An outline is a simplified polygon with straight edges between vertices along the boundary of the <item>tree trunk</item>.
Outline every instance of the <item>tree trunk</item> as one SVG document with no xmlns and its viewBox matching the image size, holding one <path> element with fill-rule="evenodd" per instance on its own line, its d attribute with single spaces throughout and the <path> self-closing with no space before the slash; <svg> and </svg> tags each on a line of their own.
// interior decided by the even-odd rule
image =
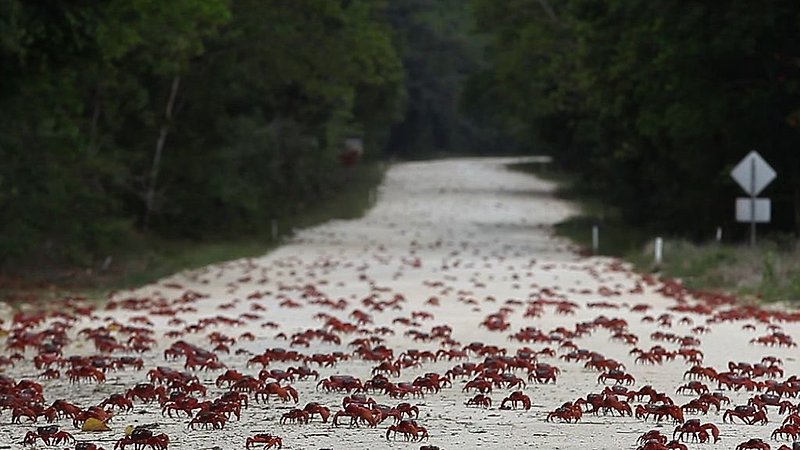
<svg viewBox="0 0 800 450">
<path fill-rule="evenodd" d="M 171 122 L 173 109 L 180 82 L 180 75 L 175 75 L 173 79 L 169 96 L 165 111 L 165 119 L 160 129 L 149 177 L 149 181 L 145 199 L 145 212 L 143 220 L 143 228 L 147 229 L 154 204 L 157 182 L 163 150 Z"/>
<path fill-rule="evenodd" d="M 547 13 L 551 20 L 558 22 L 558 19 L 556 15 L 554 10 L 548 2 L 547 0 L 539 0 L 539 2 L 541 6 L 545 11 Z"/>
<path fill-rule="evenodd" d="M 98 134 L 98 128 L 101 111 L 101 89 L 99 84 L 95 91 L 93 102 L 93 110 L 89 133 L 89 152 L 91 155 L 95 155 L 99 149 L 99 145 L 97 136 Z"/>
</svg>

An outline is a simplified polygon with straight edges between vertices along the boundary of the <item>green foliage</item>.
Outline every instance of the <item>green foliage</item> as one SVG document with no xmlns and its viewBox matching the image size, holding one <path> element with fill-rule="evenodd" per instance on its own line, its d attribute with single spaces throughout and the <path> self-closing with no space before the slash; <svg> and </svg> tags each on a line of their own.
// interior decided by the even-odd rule
<svg viewBox="0 0 800 450">
<path fill-rule="evenodd" d="M 481 106 L 463 104 L 463 95 L 469 77 L 485 64 L 482 52 L 485 42 L 484 38 L 474 33 L 474 21 L 463 0 L 389 0 L 388 16 L 394 28 L 400 52 L 407 75 L 405 81 L 406 101 L 402 120 L 392 128 L 388 151 L 395 155 L 419 157 L 432 154 L 474 152 L 509 151 L 497 145 L 503 143 L 493 124 L 483 116 Z"/>
<path fill-rule="evenodd" d="M 796 246 L 786 247 L 776 251 L 778 243 L 767 236 L 758 248 L 753 248 L 722 243 L 698 244 L 680 240 L 667 240 L 665 244 L 664 263 L 660 269 L 665 275 L 682 279 L 687 286 L 700 289 L 716 289 L 728 291 L 744 296 L 755 297 L 768 301 L 786 301 L 795 302 L 800 300 L 800 269 Z M 652 267 L 652 247 L 645 252 L 632 253 L 627 256 L 643 270 Z"/>
<path fill-rule="evenodd" d="M 800 5 L 790 0 L 757 3 L 729 0 L 723 4 L 689 3 L 672 0 L 641 1 L 617 0 L 512 1 L 474 0 L 473 5 L 479 28 L 490 34 L 490 67 L 471 79 L 468 95 L 474 99 L 489 97 L 495 100 L 495 116 L 519 137 L 554 155 L 560 165 L 579 174 L 585 185 L 619 207 L 626 222 L 693 236 L 706 235 L 719 224 L 733 230 L 733 199 L 741 193 L 728 175 L 731 166 L 755 147 L 779 170 L 778 181 L 763 194 L 774 199 L 775 228 L 800 230 L 800 168 L 798 122 L 800 51 Z M 553 18 L 542 5 L 553 7 Z"/>
<path fill-rule="evenodd" d="M 363 136 L 371 159 L 388 139 L 389 126 L 399 118 L 405 74 L 381 0 L 179 0 L 163 2 L 148 0 L 115 0 L 104 2 L 26 2 L 19 0 L 0 0 L 0 190 L 0 264 L 74 261 L 87 265 L 140 234 L 149 187 L 156 187 L 147 233 L 198 238 L 260 231 L 271 218 L 287 217 L 321 200 L 350 181 L 351 175 L 338 160 L 344 138 Z M 156 156 L 156 143 L 162 135 L 165 141 L 159 160 Z M 175 103 L 169 112 L 169 98 L 174 95 Z"/>
<path fill-rule="evenodd" d="M 246 233 L 242 235 L 224 236 L 199 241 L 194 239 L 152 236 L 137 240 L 130 250 L 120 255 L 111 266 L 111 270 L 99 278 L 91 279 L 93 288 L 104 289 L 133 288 L 159 279 L 179 271 L 201 267 L 217 262 L 261 255 L 278 245 L 285 236 L 291 236 L 295 229 L 311 226 L 333 219 L 351 220 L 360 217 L 370 206 L 370 190 L 381 181 L 384 171 L 382 163 L 368 163 L 355 168 L 349 183 L 341 189 L 328 193 L 321 199 L 297 214 L 284 217 L 278 221 L 278 240 L 272 240 L 271 230 L 265 233 Z"/>
</svg>

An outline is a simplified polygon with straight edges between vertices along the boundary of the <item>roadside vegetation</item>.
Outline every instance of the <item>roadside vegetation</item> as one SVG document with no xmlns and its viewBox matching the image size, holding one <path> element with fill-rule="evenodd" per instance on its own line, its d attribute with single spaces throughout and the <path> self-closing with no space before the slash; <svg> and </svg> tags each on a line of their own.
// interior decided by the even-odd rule
<svg viewBox="0 0 800 450">
<path fill-rule="evenodd" d="M 800 90 L 800 5 L 794 0 L 759 2 L 728 0 L 717 3 L 664 0 L 524 0 L 516 1 L 474 0 L 477 28 L 489 36 L 489 61 L 484 70 L 472 78 L 466 94 L 469 101 L 487 100 L 481 106 L 536 151 L 551 155 L 558 166 L 581 178 L 581 187 L 599 193 L 627 223 L 703 243 L 721 225 L 732 242 L 747 232 L 735 222 L 732 209 L 736 197 L 745 196 L 728 172 L 754 148 L 778 171 L 777 178 L 759 196 L 772 199 L 773 222 L 764 230 L 800 234 Z"/>
<path fill-rule="evenodd" d="M 0 290 L 30 283 L 57 286 L 120 271 L 107 286 L 139 284 L 178 269 L 266 251 L 274 218 L 282 231 L 340 213 L 312 213 L 330 207 L 333 192 L 363 191 L 344 155 L 348 143 L 364 142 L 360 164 L 370 166 L 391 158 L 418 158 L 469 153 L 545 153 L 575 179 L 562 179 L 563 195 L 581 202 L 587 214 L 560 225 L 559 232 L 586 243 L 594 221 L 601 225 L 601 251 L 648 263 L 641 250 L 657 234 L 685 238 L 666 242 L 664 271 L 683 274 L 689 284 L 726 286 L 732 281 L 737 292 L 772 299 L 798 297 L 795 235 L 800 234 L 800 107 L 800 9 L 796 1 L 748 2 L 728 0 L 719 5 L 671 0 L 521 0 L 510 2 L 491 0 L 290 0 L 179 0 L 164 2 L 35 2 L 0 0 L 0 255 Z M 735 246 L 747 231 L 733 220 L 732 203 L 741 192 L 727 173 L 750 149 L 756 149 L 778 170 L 778 177 L 761 195 L 772 199 L 773 220 L 756 251 Z M 718 225 L 725 233 L 722 244 L 709 244 Z"/>
<path fill-rule="evenodd" d="M 42 301 L 71 294 L 102 298 L 109 291 L 140 286 L 177 272 L 229 260 L 260 256 L 279 245 L 284 239 L 289 238 L 298 230 L 317 225 L 330 220 L 347 220 L 359 218 L 368 211 L 376 197 L 376 189 L 383 178 L 387 165 L 381 162 L 373 162 L 355 168 L 338 187 L 325 194 L 317 201 L 306 206 L 298 205 L 292 210 L 274 218 L 277 226 L 277 235 L 273 237 L 271 219 L 261 231 L 235 236 L 227 235 L 209 236 L 202 239 L 170 238 L 144 234 L 127 243 L 99 263 L 89 267 L 84 266 L 52 265 L 34 270 L 25 268 L 19 272 L 7 270 L 0 276 L 0 299 L 14 303 L 18 301 Z"/>
<path fill-rule="evenodd" d="M 585 189 L 576 176 L 551 167 L 543 171 L 541 165 L 515 164 L 510 169 L 532 174 L 558 184 L 557 196 L 578 205 L 581 213 L 555 226 L 556 233 L 577 243 L 585 253 L 592 253 L 592 225 L 598 225 L 600 234 L 598 254 L 621 258 L 633 264 L 639 271 L 660 273 L 681 280 L 690 288 L 717 290 L 736 294 L 745 299 L 758 299 L 769 302 L 779 301 L 800 302 L 800 247 L 795 237 L 785 233 L 772 233 L 760 236 L 756 248 L 750 248 L 742 238 L 728 239 L 724 229 L 722 241 L 716 242 L 715 230 L 709 230 L 707 239 L 690 240 L 663 234 L 658 229 L 632 225 L 623 219 L 618 209 L 603 202 L 596 194 Z M 662 264 L 657 267 L 654 260 L 654 239 L 657 235 L 664 238 L 664 250 Z"/>
<path fill-rule="evenodd" d="M 800 300 L 800 262 L 797 239 L 800 234 L 800 62 L 800 8 L 796 1 L 784 0 L 757 3 L 732 0 L 715 3 L 666 0 L 522 0 L 513 2 L 474 0 L 477 28 L 487 35 L 489 52 L 486 68 L 471 78 L 466 99 L 491 107 L 486 113 L 537 151 L 551 156 L 563 173 L 549 173 L 558 178 L 563 196 L 582 206 L 584 214 L 558 226 L 558 232 L 589 248 L 593 222 L 600 226 L 600 253 L 627 258 L 643 270 L 653 270 L 653 238 L 664 237 L 664 260 L 660 272 L 681 278 L 690 286 L 727 290 L 743 296 L 769 300 Z M 735 221 L 734 200 L 745 195 L 729 175 L 732 168 L 754 148 L 776 169 L 777 177 L 759 196 L 772 201 L 772 220 L 768 225 L 760 225 L 757 249 L 746 247 L 748 227 Z M 714 233 L 719 226 L 724 232 L 718 244 Z"/>
<path fill-rule="evenodd" d="M 29 288 L 136 286 L 181 269 L 266 252 L 273 244 L 271 222 L 277 220 L 280 233 L 336 217 L 354 217 L 364 211 L 370 190 L 380 181 L 383 163 L 392 158 L 477 151 L 497 138 L 496 126 L 484 126 L 458 108 L 465 79 L 481 65 L 483 41 L 473 33 L 472 13 L 458 0 L 251 1 L 210 0 L 74 2 L 45 3 L 0 0 L 0 72 L 0 291 L 22 292 Z M 355 138 L 364 143 L 358 163 L 345 155 Z"/>
</svg>

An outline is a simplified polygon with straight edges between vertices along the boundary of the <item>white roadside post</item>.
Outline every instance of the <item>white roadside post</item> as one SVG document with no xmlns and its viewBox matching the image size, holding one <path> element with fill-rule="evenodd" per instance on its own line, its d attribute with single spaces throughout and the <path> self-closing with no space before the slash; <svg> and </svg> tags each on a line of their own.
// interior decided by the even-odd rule
<svg viewBox="0 0 800 450">
<path fill-rule="evenodd" d="M 776 172 L 761 156 L 757 151 L 753 150 L 738 163 L 730 173 L 733 178 L 750 197 L 736 198 L 736 220 L 740 222 L 750 222 L 750 245 L 755 247 L 756 239 L 756 223 L 769 223 L 771 218 L 771 208 L 770 199 L 757 198 L 758 194 L 770 183 L 776 178 Z"/>
<path fill-rule="evenodd" d="M 655 254 L 655 265 L 660 266 L 663 259 L 663 239 L 660 237 L 656 237 L 655 240 L 654 252 Z"/>
<path fill-rule="evenodd" d="M 594 254 L 597 254 L 599 249 L 599 229 L 598 225 L 593 225 L 592 228 L 592 250 Z"/>
<path fill-rule="evenodd" d="M 722 238 L 722 227 L 718 226 L 716 230 L 716 237 L 715 235 L 716 242 L 721 242 Z"/>
</svg>

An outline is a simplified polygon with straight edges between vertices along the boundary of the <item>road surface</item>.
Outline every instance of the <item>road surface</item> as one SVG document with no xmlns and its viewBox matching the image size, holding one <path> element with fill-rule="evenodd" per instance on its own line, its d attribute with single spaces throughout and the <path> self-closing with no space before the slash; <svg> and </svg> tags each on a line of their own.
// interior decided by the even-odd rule
<svg viewBox="0 0 800 450">
<path fill-rule="evenodd" d="M 347 344 L 358 338 L 381 337 L 397 356 L 409 349 L 439 351 L 442 340 L 412 340 L 415 334 L 430 335 L 434 326 L 448 325 L 457 349 L 474 342 L 503 347 L 511 356 L 521 347 L 557 349 L 559 355 L 570 353 L 565 341 L 623 363 L 636 381 L 633 390 L 649 384 L 683 404 L 693 397 L 674 393 L 689 366 L 680 358 L 658 365 L 635 364 L 631 349 L 663 345 L 669 352 L 680 348 L 678 343 L 650 339 L 653 332 L 696 337 L 705 356 L 703 364 L 724 371 L 729 360 L 757 362 L 766 354 L 782 358 L 787 374 L 800 373 L 794 349 L 748 345 L 749 339 L 766 334 L 766 325 L 751 320 L 709 325 L 710 334 L 692 333 L 711 316 L 667 310 L 677 304 L 675 299 L 656 292 L 663 284 L 631 272 L 625 265 L 608 258 L 582 258 L 567 241 L 554 237 L 551 226 L 575 213 L 573 207 L 553 197 L 553 185 L 532 176 L 507 170 L 510 158 L 483 158 L 404 163 L 390 167 L 374 207 L 360 220 L 331 222 L 299 232 L 281 247 L 263 257 L 229 262 L 175 275 L 150 286 L 115 294 L 113 309 L 98 308 L 93 317 L 82 315 L 69 332 L 75 340 L 65 348 L 64 355 L 97 353 L 92 345 L 75 333 L 87 327 L 110 326 L 111 334 L 122 343 L 129 337 L 120 328 L 138 316 L 137 327 L 148 317 L 157 338 L 153 350 L 143 354 L 145 370 L 108 372 L 105 384 L 69 384 L 66 379 L 42 381 L 48 402 L 62 397 L 85 408 L 146 380 L 146 370 L 158 365 L 182 369 L 182 360 L 164 362 L 162 351 L 179 338 L 210 350 L 209 333 L 216 332 L 238 339 L 219 360 L 230 368 L 255 376 L 261 367 L 246 367 L 247 359 L 271 347 L 291 348 L 307 355 L 354 350 Z M 476 394 L 461 392 L 467 379 L 455 378 L 453 387 L 420 398 L 392 399 L 382 394 L 369 394 L 380 403 L 392 405 L 405 400 L 419 407 L 418 423 L 426 427 L 431 439 L 424 443 L 444 449 L 503 448 L 584 449 L 636 448 L 636 438 L 656 424 L 632 417 L 584 415 L 578 424 L 544 421 L 548 413 L 564 403 L 602 390 L 597 371 L 584 368 L 584 363 L 540 355 L 539 362 L 557 366 L 561 371 L 555 384 L 529 383 L 521 390 L 533 400 L 531 410 L 501 410 L 501 400 L 515 389 L 495 388 L 489 395 L 494 403 L 487 409 L 464 406 Z M 158 405 L 137 402 L 132 412 L 119 412 L 111 423 L 112 433 L 73 433 L 78 440 L 91 440 L 110 449 L 128 424 L 155 424 L 171 437 L 170 449 L 243 449 L 246 436 L 266 432 L 282 437 L 285 449 L 416 449 L 422 444 L 387 440 L 385 434 L 391 418 L 376 428 L 335 427 L 315 420 L 308 425 L 278 424 L 280 417 L 296 405 L 272 400 L 267 405 L 254 403 L 222 430 L 188 430 L 188 418 L 163 417 Z M 352 324 L 355 309 L 370 316 L 360 329 L 390 328 L 395 334 L 341 334 L 341 345 L 311 339 L 308 349 L 277 337 L 325 327 L 323 313 Z M 720 425 L 723 440 L 715 448 L 732 448 L 751 436 L 766 439 L 782 417 L 770 408 L 770 426 L 723 425 L 720 412 L 699 418 Z M 554 329 L 576 330 L 576 323 L 603 322 L 602 317 L 624 319 L 639 342 L 634 345 L 611 340 L 611 332 L 598 326 L 590 335 L 568 339 Z M 300 407 L 313 400 L 340 411 L 343 394 L 318 391 L 313 380 L 293 382 L 300 394 Z M 376 363 L 355 358 L 330 368 L 312 366 L 324 377 L 342 373 L 368 380 Z M 428 372 L 442 373 L 463 361 L 445 359 L 404 369 L 392 382 L 410 381 Z M 0 442 L 17 449 L 30 424 L 9 425 L 10 414 L 3 412 Z M 519 342 L 508 337 L 528 326 L 553 339 L 549 342 Z M 5 371 L 14 378 L 34 377 L 39 373 L 28 359 Z M 213 385 L 221 371 L 197 371 L 212 398 L 227 390 Z M 480 325 L 491 314 L 499 313 L 509 328 L 494 332 Z M 209 324 L 204 319 L 220 316 L 241 321 L 242 325 Z M 725 391 L 735 404 L 745 404 L 750 393 Z M 671 326 L 642 320 L 647 314 L 655 319 L 669 313 Z M 300 365 L 295 362 L 272 362 L 269 369 Z M 186 291 L 202 294 L 203 298 L 184 302 Z M 789 335 L 797 333 L 796 323 L 781 324 Z M 163 313 L 182 308 L 179 322 Z M 541 313 L 538 317 L 525 317 L 531 305 Z M 200 332 L 186 332 L 189 325 L 204 324 Z M 247 331 L 256 337 L 251 341 L 238 338 Z M 166 331 L 181 331 L 182 336 L 165 337 Z M 261 326 L 268 321 L 281 325 L 278 329 Z M 756 330 L 742 330 L 744 323 L 754 323 Z M 693 448 L 712 448 L 712 444 L 689 444 Z M 325 306 L 342 301 L 341 311 Z M 644 312 L 632 307 L 644 304 L 652 308 Z M 62 428 L 71 429 L 70 421 L 61 420 Z M 671 424 L 660 429 L 671 436 Z M 398 318 L 419 324 L 406 326 Z M 471 353 L 471 362 L 484 360 Z M 527 380 L 525 370 L 515 374 Z M 688 299 L 687 305 L 702 304 Z"/>
</svg>

